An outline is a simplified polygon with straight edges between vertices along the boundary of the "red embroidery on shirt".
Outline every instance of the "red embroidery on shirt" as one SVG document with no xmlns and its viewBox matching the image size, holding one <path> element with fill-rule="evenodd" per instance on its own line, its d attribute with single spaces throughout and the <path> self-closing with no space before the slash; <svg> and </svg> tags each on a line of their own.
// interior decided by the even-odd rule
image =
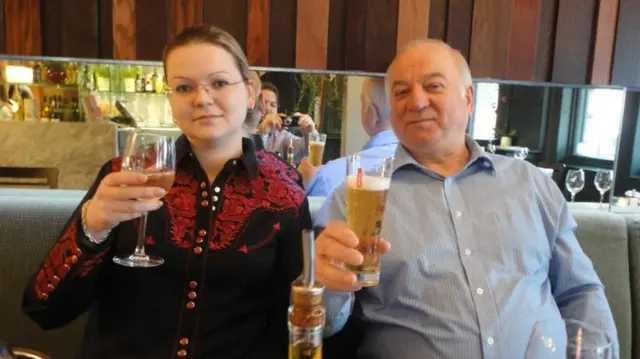
<svg viewBox="0 0 640 359">
<path fill-rule="evenodd" d="M 76 265 L 81 265 L 76 274 L 82 277 L 86 276 L 97 264 L 101 262 L 109 248 L 95 255 L 88 256 L 87 260 L 81 262 L 81 257 L 84 255 L 77 245 L 76 238 L 76 234 L 78 229 L 77 224 L 78 220 L 73 220 L 67 229 L 49 252 L 35 280 L 35 293 L 39 299 L 47 299 L 49 294 L 54 291 L 59 282 L 65 279 L 72 268 Z"/>
<path fill-rule="evenodd" d="M 297 184 L 293 183 L 292 178 L 287 176 L 282 178 L 280 165 L 267 164 L 258 166 L 258 174 L 254 179 L 250 179 L 247 173 L 236 177 L 231 177 L 224 188 L 224 201 L 222 210 L 213 224 L 209 246 L 212 251 L 218 251 L 230 247 L 232 242 L 241 236 L 249 219 L 258 209 L 262 211 L 281 212 L 293 210 L 297 217 L 299 207 L 303 203 L 305 195 L 303 191 Z M 261 241 L 258 248 L 265 245 L 274 238 L 279 227 L 277 223 L 272 233 L 267 236 L 267 240 Z M 255 249 L 249 246 L 248 250 Z M 276 159 L 274 163 L 281 162 Z"/>
<path fill-rule="evenodd" d="M 280 228 L 280 226 L 279 222 L 275 224 L 274 224 L 273 228 L 271 232 L 266 238 L 254 245 L 250 246 L 249 246 L 248 250 L 244 253 L 248 253 L 248 251 L 251 251 L 258 249 L 264 246 L 269 243 L 273 239 Z"/>
<path fill-rule="evenodd" d="M 145 239 L 145 245 L 155 245 L 155 243 L 151 235 L 148 235 Z"/>
<path fill-rule="evenodd" d="M 190 248 L 193 242 L 196 213 L 196 194 L 198 191 L 198 183 L 190 174 L 183 170 L 179 170 L 176 174 L 173 186 L 165 196 L 163 200 L 168 209 L 171 224 L 169 240 L 175 245 L 181 248 Z"/>
<path fill-rule="evenodd" d="M 112 169 L 111 167 L 111 172 L 120 172 L 122 167 L 122 157 L 117 157 L 119 158 L 115 158 L 111 161 Z"/>
</svg>

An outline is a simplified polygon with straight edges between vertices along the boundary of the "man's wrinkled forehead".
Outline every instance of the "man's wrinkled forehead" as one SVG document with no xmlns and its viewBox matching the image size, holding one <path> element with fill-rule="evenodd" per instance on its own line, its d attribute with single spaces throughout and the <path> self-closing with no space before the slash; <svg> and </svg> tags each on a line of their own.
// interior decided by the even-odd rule
<svg viewBox="0 0 640 359">
<path fill-rule="evenodd" d="M 425 74 L 434 73 L 446 74 L 453 68 L 455 68 L 450 50 L 443 46 L 436 44 L 426 43 L 407 49 L 398 55 L 391 65 L 389 73 L 392 82 L 396 79 L 422 78 Z"/>
</svg>

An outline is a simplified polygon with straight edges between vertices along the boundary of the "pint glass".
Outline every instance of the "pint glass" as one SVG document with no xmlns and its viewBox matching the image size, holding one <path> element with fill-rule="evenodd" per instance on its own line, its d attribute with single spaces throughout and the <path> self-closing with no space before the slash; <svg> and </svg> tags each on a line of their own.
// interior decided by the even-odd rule
<svg viewBox="0 0 640 359">
<path fill-rule="evenodd" d="M 325 147 L 326 139 L 326 134 L 317 133 L 313 133 L 308 135 L 308 144 L 309 160 L 312 165 L 318 167 L 322 165 L 323 156 Z"/>
<path fill-rule="evenodd" d="M 379 156 L 371 154 L 355 154 L 347 157 L 346 200 L 347 212 L 347 225 L 359 238 L 358 249 L 365 259 L 360 266 L 345 266 L 356 274 L 357 282 L 362 286 L 374 286 L 378 284 L 380 272 L 380 254 L 378 249 L 387 196 L 390 185 L 393 162 L 393 157 L 387 156 Z"/>
</svg>

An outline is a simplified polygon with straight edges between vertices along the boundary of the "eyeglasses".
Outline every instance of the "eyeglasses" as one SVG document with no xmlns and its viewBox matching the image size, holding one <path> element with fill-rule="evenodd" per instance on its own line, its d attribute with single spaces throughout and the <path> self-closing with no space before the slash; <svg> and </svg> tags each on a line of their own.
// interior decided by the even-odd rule
<svg viewBox="0 0 640 359">
<path fill-rule="evenodd" d="M 210 96 L 219 96 L 230 89 L 235 85 L 246 82 L 243 80 L 239 80 L 235 82 L 230 82 L 223 80 L 215 79 L 217 80 L 212 80 L 208 83 L 197 83 L 193 84 L 187 83 L 181 83 L 171 87 L 170 88 L 167 94 L 183 98 L 191 98 L 195 97 L 200 87 L 203 87 L 206 93 Z"/>
</svg>

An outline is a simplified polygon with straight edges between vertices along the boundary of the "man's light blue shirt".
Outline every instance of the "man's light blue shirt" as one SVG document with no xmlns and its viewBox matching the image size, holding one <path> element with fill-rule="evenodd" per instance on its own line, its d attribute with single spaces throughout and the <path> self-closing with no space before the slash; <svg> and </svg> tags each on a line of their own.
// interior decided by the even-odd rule
<svg viewBox="0 0 640 359">
<path fill-rule="evenodd" d="M 317 172 L 307 187 L 306 192 L 308 196 L 326 196 L 345 179 L 347 162 L 345 156 L 340 158 L 330 161 L 323 165 Z M 375 149 L 381 149 L 381 151 L 388 151 L 388 147 L 394 150 L 398 142 L 396 137 L 392 130 L 386 130 L 378 133 L 371 137 L 361 150 L 370 150 L 374 153 L 380 152 Z"/>
<path fill-rule="evenodd" d="M 535 321 L 546 319 L 576 319 L 588 322 L 607 331 L 614 340 L 614 359 L 619 357 L 617 333 L 603 287 L 589 259 L 582 250 L 574 234 L 576 224 L 557 185 L 537 168 L 525 161 L 486 153 L 471 139 L 467 138 L 467 146 L 471 151 L 471 160 L 460 173 L 445 178 L 423 167 L 400 145 L 396 148 L 391 187 L 388 194 L 382 234 L 391 244 L 392 250 L 382 257 L 380 285 L 357 291 L 355 299 L 361 304 L 356 319 L 364 321 L 365 335 L 359 350 L 361 357 L 374 359 L 473 358 L 523 359 Z M 328 291 L 325 300 L 327 311 L 327 336 L 340 330 L 351 313 L 354 297 L 351 293 Z M 315 217 L 315 226 L 321 228 L 335 220 L 345 222 L 345 189 L 342 183 L 331 193 Z"/>
</svg>

